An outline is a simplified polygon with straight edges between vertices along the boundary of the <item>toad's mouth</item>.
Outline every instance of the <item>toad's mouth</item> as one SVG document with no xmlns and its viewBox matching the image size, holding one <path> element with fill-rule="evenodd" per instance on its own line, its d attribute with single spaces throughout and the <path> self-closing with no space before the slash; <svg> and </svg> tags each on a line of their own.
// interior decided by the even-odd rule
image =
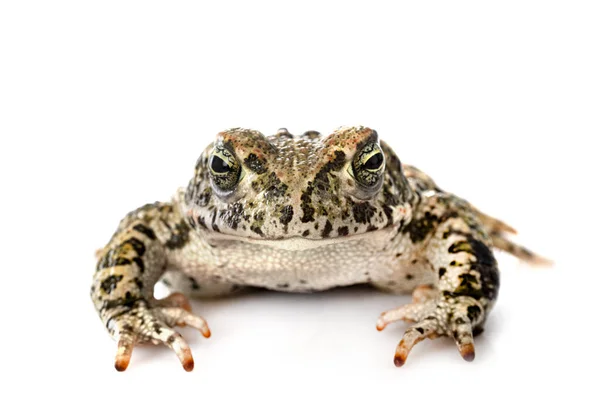
<svg viewBox="0 0 600 420">
<path fill-rule="evenodd" d="M 289 251 L 302 251 L 317 248 L 337 245 L 353 241 L 368 241 L 377 244 L 386 243 L 386 241 L 391 239 L 395 232 L 393 228 L 389 227 L 380 229 L 376 231 L 365 232 L 341 237 L 325 238 L 307 238 L 300 236 L 295 236 L 271 238 L 260 238 L 234 235 L 211 231 L 207 231 L 202 236 L 210 245 L 227 247 L 240 243 L 248 244 L 259 247 L 265 247 L 279 249 Z"/>
</svg>

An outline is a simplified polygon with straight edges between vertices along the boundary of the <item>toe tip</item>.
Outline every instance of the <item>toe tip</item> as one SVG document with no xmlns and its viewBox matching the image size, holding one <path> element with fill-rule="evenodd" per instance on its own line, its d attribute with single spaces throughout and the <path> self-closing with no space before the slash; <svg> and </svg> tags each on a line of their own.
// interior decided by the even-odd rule
<svg viewBox="0 0 600 420">
<path fill-rule="evenodd" d="M 404 365 L 405 361 L 405 359 L 400 355 L 395 355 L 394 360 L 394 364 L 396 367 L 400 367 Z"/>
<path fill-rule="evenodd" d="M 475 356 L 474 346 L 471 344 L 472 345 L 468 345 L 461 349 L 460 353 L 461 353 L 462 358 L 466 361 L 470 362 L 474 360 Z"/>
<path fill-rule="evenodd" d="M 193 371 L 194 367 L 194 361 L 193 359 L 189 359 L 182 364 L 183 365 L 183 369 L 187 372 L 189 372 Z"/>
<path fill-rule="evenodd" d="M 115 369 L 119 372 L 122 372 L 126 370 L 128 366 L 128 364 L 129 363 L 118 360 L 117 360 L 114 365 Z"/>
</svg>

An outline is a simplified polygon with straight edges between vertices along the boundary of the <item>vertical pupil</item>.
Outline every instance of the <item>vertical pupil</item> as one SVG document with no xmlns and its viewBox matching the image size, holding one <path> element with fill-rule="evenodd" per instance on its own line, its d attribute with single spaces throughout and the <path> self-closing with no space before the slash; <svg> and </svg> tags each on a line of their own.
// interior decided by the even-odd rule
<svg viewBox="0 0 600 420">
<path fill-rule="evenodd" d="M 373 170 L 378 169 L 381 165 L 383 161 L 383 157 L 381 153 L 377 153 L 371 157 L 365 162 L 364 167 L 367 169 Z"/>
<path fill-rule="evenodd" d="M 213 171 L 219 173 L 226 172 L 230 170 L 230 168 L 229 164 L 219 157 L 217 156 L 213 156 L 211 163 L 211 167 Z"/>
</svg>

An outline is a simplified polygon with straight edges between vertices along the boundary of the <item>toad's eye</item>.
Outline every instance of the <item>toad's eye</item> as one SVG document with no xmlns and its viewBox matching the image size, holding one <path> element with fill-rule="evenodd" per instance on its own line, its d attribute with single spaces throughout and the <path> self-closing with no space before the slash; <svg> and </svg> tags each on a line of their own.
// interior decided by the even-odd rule
<svg viewBox="0 0 600 420">
<path fill-rule="evenodd" d="M 379 145 L 375 142 L 371 142 L 364 146 L 361 150 L 356 153 L 352 163 L 352 174 L 360 186 L 364 189 L 372 191 L 378 188 L 381 184 L 383 180 L 383 172 L 385 164 L 385 161 L 383 153 Z"/>
<path fill-rule="evenodd" d="M 231 170 L 231 166 L 219 156 L 213 155 L 211 161 L 211 170 L 216 173 L 219 174 L 225 173 L 230 171 Z"/>
<path fill-rule="evenodd" d="M 364 167 L 365 169 L 370 170 L 377 170 L 382 166 L 383 162 L 383 153 L 379 152 L 374 155 L 373 155 L 365 162 Z"/>
<path fill-rule="evenodd" d="M 231 192 L 239 182 L 241 170 L 241 166 L 233 153 L 226 148 L 217 146 L 214 150 L 209 162 L 211 178 L 216 189 L 224 193 Z"/>
</svg>

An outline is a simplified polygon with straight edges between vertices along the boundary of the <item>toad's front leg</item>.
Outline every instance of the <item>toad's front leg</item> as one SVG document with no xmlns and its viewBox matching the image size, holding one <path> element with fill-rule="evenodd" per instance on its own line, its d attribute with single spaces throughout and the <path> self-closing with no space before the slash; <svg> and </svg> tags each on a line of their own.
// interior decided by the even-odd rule
<svg viewBox="0 0 600 420">
<path fill-rule="evenodd" d="M 463 358 L 471 362 L 475 356 L 473 334 L 481 331 L 483 324 L 497 297 L 499 285 L 499 275 L 496 261 L 491 251 L 491 244 L 485 233 L 476 226 L 476 221 L 467 214 L 458 214 L 439 224 L 425 251 L 426 257 L 432 264 L 438 279 L 437 285 L 432 287 L 424 286 L 418 287 L 413 294 L 413 303 L 385 312 L 379 318 L 377 327 L 380 331 L 389 323 L 399 320 L 415 322 L 405 333 L 397 347 L 394 359 L 395 366 L 402 366 L 413 346 L 424 339 L 445 336 L 453 338 Z"/>
<path fill-rule="evenodd" d="M 156 300 L 153 296 L 154 285 L 164 272 L 173 253 L 188 240 L 188 229 L 175 209 L 170 204 L 156 204 L 143 207 L 125 218 L 121 223 L 117 232 L 106 247 L 101 251 L 91 291 L 92 299 L 101 319 L 111 335 L 119 342 L 115 362 L 115 368 L 120 371 L 127 369 L 133 348 L 137 343 L 150 342 L 157 344 L 162 343 L 174 350 L 186 371 L 192 371 L 194 364 L 189 346 L 178 332 L 172 330 L 175 325 L 187 325 L 198 329 L 206 337 L 210 337 L 210 331 L 204 319 L 191 313 L 189 304 L 183 294 L 175 293 L 162 300 Z"/>
</svg>

